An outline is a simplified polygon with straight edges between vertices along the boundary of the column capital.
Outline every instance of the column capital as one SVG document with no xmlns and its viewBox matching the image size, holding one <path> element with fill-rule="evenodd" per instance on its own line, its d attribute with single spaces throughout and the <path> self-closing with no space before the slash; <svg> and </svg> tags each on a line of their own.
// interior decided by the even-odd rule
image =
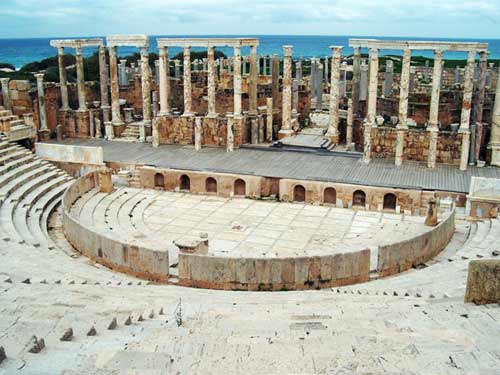
<svg viewBox="0 0 500 375">
<path fill-rule="evenodd" d="M 10 78 L 0 78 L 0 81 L 2 84 L 7 83 L 10 81 Z M 41 73 L 42 75 L 44 74 L 42 73 Z M 36 77 L 36 74 L 35 75 Z"/>
<path fill-rule="evenodd" d="M 37 73 L 33 75 L 36 77 L 37 81 L 43 81 L 44 75 L 46 74 L 42 73 Z M 2 81 L 4 80 L 3 78 Z"/>
<path fill-rule="evenodd" d="M 77 55 L 82 55 L 82 47 L 77 45 L 75 48 L 76 54 Z"/>
<path fill-rule="evenodd" d="M 168 57 L 168 47 L 164 46 L 165 47 L 160 47 L 159 50 L 159 56 L 163 56 Z"/>
<path fill-rule="evenodd" d="M 184 54 L 186 53 L 190 53 L 191 51 L 191 47 L 189 46 L 184 46 L 183 49 Z"/>
<path fill-rule="evenodd" d="M 293 46 L 289 45 L 285 45 L 284 47 L 283 45 L 284 57 L 292 57 L 292 54 Z"/>
<path fill-rule="evenodd" d="M 434 60 L 438 59 L 440 60 L 442 59 L 444 54 L 444 50 L 440 49 L 436 49 L 435 51 L 434 49 Z"/>
<path fill-rule="evenodd" d="M 215 50 L 214 46 L 211 46 L 207 47 L 207 56 L 210 55 L 214 56 L 215 52 Z"/>
<path fill-rule="evenodd" d="M 149 54 L 149 49 L 146 47 L 141 47 L 140 50 L 141 57 L 144 56 L 148 56 Z"/>
<path fill-rule="evenodd" d="M 379 50 L 378 48 L 373 48 L 373 47 L 369 49 L 369 54 L 373 56 L 378 56 Z"/>
<path fill-rule="evenodd" d="M 332 50 L 332 56 L 333 58 L 340 57 L 342 53 L 343 47 L 341 46 L 332 46 L 328 47 Z M 327 55 L 326 59 L 330 58 Z"/>
<path fill-rule="evenodd" d="M 475 61 L 476 55 L 476 51 L 470 50 L 472 51 L 468 51 L 467 56 L 467 61 L 468 65 L 470 63 L 474 63 Z"/>
<path fill-rule="evenodd" d="M 234 54 L 235 58 L 237 56 L 241 56 L 241 47 L 239 46 L 234 46 Z"/>
<path fill-rule="evenodd" d="M 64 47 L 57 47 L 58 52 L 58 56 L 59 54 L 60 56 L 64 55 Z"/>
</svg>

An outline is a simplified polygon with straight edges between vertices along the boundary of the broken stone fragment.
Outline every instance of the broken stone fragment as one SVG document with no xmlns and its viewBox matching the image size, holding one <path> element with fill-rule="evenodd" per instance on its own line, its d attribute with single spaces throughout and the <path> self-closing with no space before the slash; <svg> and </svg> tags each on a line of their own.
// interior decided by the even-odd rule
<svg viewBox="0 0 500 375">
<path fill-rule="evenodd" d="M 7 358 L 6 355 L 4 348 L 0 346 L 0 364 Z"/>
<path fill-rule="evenodd" d="M 152 309 L 149 315 L 149 318 L 152 319 L 154 318 L 154 312 Z"/>
<path fill-rule="evenodd" d="M 8 278 L 3 281 L 7 283 L 12 283 L 12 282 L 11 278 Z"/>
<path fill-rule="evenodd" d="M 27 284 L 31 284 L 30 279 L 28 278 L 23 281 L 21 282 Z"/>
<path fill-rule="evenodd" d="M 108 327 L 108 330 L 113 330 L 117 328 L 117 322 L 116 318 L 113 318 L 113 319 L 110 323 Z"/>
<path fill-rule="evenodd" d="M 128 326 L 132 324 L 132 320 L 130 316 L 129 315 L 124 323 L 125 326 Z"/>
<path fill-rule="evenodd" d="M 38 340 L 36 336 L 33 336 L 31 340 L 32 344 L 32 345 L 29 350 L 30 353 L 36 354 L 38 353 L 45 348 L 45 343 L 43 338 Z"/>
<path fill-rule="evenodd" d="M 161 307 L 159 311 L 159 315 L 163 315 L 164 313 L 163 307 Z"/>
<path fill-rule="evenodd" d="M 96 336 L 97 332 L 94 326 L 92 326 L 87 333 L 87 336 Z"/>
<path fill-rule="evenodd" d="M 141 314 L 138 319 L 139 322 L 144 321 L 144 319 L 142 315 L 143 314 Z"/>
<path fill-rule="evenodd" d="M 73 338 L 73 332 L 72 328 L 68 328 L 63 334 L 60 339 L 60 341 L 71 341 Z"/>
</svg>

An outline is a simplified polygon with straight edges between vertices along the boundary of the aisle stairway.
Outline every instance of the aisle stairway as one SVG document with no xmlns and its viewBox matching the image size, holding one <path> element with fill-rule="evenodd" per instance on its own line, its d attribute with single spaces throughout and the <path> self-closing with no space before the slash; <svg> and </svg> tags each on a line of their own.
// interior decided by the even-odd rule
<svg viewBox="0 0 500 375">
<path fill-rule="evenodd" d="M 11 141 L 16 141 L 24 139 L 36 137 L 36 132 L 33 124 L 25 123 L 25 119 L 20 119 L 19 116 L 13 114 L 11 110 L 6 110 L 4 107 L 0 106 L 0 133 L 7 139 Z"/>
</svg>

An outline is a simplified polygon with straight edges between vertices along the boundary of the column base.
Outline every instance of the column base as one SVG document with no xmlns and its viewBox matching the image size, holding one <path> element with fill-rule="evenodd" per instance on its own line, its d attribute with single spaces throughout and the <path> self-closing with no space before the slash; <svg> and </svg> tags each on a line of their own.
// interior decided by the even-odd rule
<svg viewBox="0 0 500 375">
<path fill-rule="evenodd" d="M 500 143 L 489 143 L 491 144 L 487 147 L 491 150 L 491 160 L 490 165 L 500 167 Z"/>
<path fill-rule="evenodd" d="M 209 118 L 216 118 L 220 115 L 217 113 L 209 113 L 204 117 Z"/>
<path fill-rule="evenodd" d="M 291 129 L 283 129 L 278 132 L 278 140 L 285 139 L 283 138 L 289 137 L 295 135 L 295 132 Z"/>
<path fill-rule="evenodd" d="M 49 141 L 50 139 L 50 130 L 48 129 L 43 129 L 38 131 L 38 137 L 39 141 Z"/>
</svg>

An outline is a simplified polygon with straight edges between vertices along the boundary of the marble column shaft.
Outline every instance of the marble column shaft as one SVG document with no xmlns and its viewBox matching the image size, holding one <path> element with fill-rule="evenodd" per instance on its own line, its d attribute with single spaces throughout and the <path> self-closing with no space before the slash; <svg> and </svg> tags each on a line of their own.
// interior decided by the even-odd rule
<svg viewBox="0 0 500 375">
<path fill-rule="evenodd" d="M 379 64 L 378 53 L 378 49 L 372 48 L 371 47 L 369 55 L 370 56 L 369 79 L 368 95 L 367 114 L 367 119 L 370 124 L 374 125 L 376 124 L 375 120 L 376 114 L 377 101 L 378 83 L 378 70 Z"/>
<path fill-rule="evenodd" d="M 259 78 L 258 69 L 258 63 L 257 46 L 251 46 L 250 61 L 250 74 L 249 97 L 249 112 L 253 114 L 257 114 L 258 100 L 257 101 L 258 96 L 257 92 L 258 90 L 258 76 Z"/>
<path fill-rule="evenodd" d="M 108 85 L 108 81 L 106 61 L 106 52 L 104 46 L 99 46 L 98 54 L 99 60 L 99 67 L 100 87 L 101 107 L 109 107 Z M 104 118 L 105 122 L 109 121 L 109 111 L 104 111 L 103 109 L 103 114 L 106 112 L 106 116 Z M 99 132 L 100 135 L 100 129 Z"/>
<path fill-rule="evenodd" d="M 434 55 L 434 62 L 430 109 L 428 130 L 429 132 L 429 149 L 427 166 L 430 168 L 435 168 L 436 164 L 437 143 L 439 130 L 438 126 L 439 118 L 439 102 L 441 83 L 443 60 L 443 50 L 435 50 Z"/>
<path fill-rule="evenodd" d="M 39 130 L 42 131 L 48 131 L 47 122 L 47 118 L 45 102 L 44 93 L 44 83 L 43 81 L 44 77 L 44 73 L 35 74 L 35 75 L 37 83 L 38 103 L 39 109 L 39 118 L 40 126 Z"/>
<path fill-rule="evenodd" d="M 282 116 L 282 130 L 291 130 L 291 123 L 292 101 L 292 46 L 283 46 L 284 54 L 284 62 L 283 83 Z"/>
<path fill-rule="evenodd" d="M 184 47 L 183 52 L 183 56 L 184 62 L 183 67 L 184 71 L 183 76 L 184 80 L 183 84 L 184 100 L 184 115 L 193 115 L 192 108 L 192 95 L 191 72 L 191 47 Z"/>
<path fill-rule="evenodd" d="M 271 98 L 267 98 L 266 101 L 266 117 L 266 139 L 269 143 L 273 141 L 273 99 Z"/>
<path fill-rule="evenodd" d="M 233 152 L 234 150 L 234 120 L 233 115 L 231 115 L 227 114 L 227 134 L 226 151 L 229 152 Z"/>
<path fill-rule="evenodd" d="M 402 165 L 404 150 L 404 141 L 407 129 L 408 99 L 409 95 L 410 79 L 411 51 L 408 47 L 403 51 L 402 74 L 401 72 L 400 87 L 399 110 L 399 119 L 397 127 L 397 134 L 395 152 L 395 165 L 399 166 Z"/>
<path fill-rule="evenodd" d="M 161 47 L 159 50 L 159 80 L 160 102 L 160 111 L 159 116 L 165 116 L 170 114 L 169 99 L 169 64 L 168 47 Z"/>
<path fill-rule="evenodd" d="M 279 70 L 280 68 L 279 57 L 276 53 L 272 57 L 271 61 L 272 89 L 272 96 L 274 109 L 278 109 L 279 91 L 279 76 L 280 74 Z"/>
<path fill-rule="evenodd" d="M 196 118 L 195 116 L 195 127 L 194 131 L 195 137 L 195 149 L 196 151 L 200 151 L 202 147 L 202 118 L 197 116 Z"/>
<path fill-rule="evenodd" d="M 487 51 L 480 51 L 480 66 L 478 84 L 476 102 L 475 117 L 474 121 L 477 127 L 477 135 L 475 145 L 475 156 L 476 160 L 479 160 L 480 154 L 480 150 L 483 139 L 483 115 L 487 78 L 488 72 Z"/>
<path fill-rule="evenodd" d="M 216 76 L 214 56 L 214 47 L 208 47 L 207 55 L 208 57 L 208 116 L 215 117 L 216 115 Z"/>
<path fill-rule="evenodd" d="M 474 68 L 476 51 L 469 51 L 468 54 L 464 80 L 464 89 L 461 116 L 460 129 L 459 131 L 462 135 L 462 141 L 460 165 L 460 170 L 466 170 L 467 168 L 469 158 L 470 138 L 470 123 L 472 103 L 474 80 Z"/>
<path fill-rule="evenodd" d="M 342 50 L 342 46 L 334 46 L 329 48 L 332 48 L 331 73 L 330 93 L 329 114 L 329 126 L 326 135 L 332 137 L 336 137 L 336 141 L 338 141 L 339 112 L 340 76 L 340 67 Z"/>
<path fill-rule="evenodd" d="M 141 48 L 140 55 L 141 53 L 141 89 L 142 93 L 143 115 L 143 120 L 140 129 L 140 141 L 145 143 L 146 139 L 146 132 L 145 127 L 151 125 L 151 90 L 150 86 L 151 70 L 149 64 L 149 55 L 148 48 Z"/>
<path fill-rule="evenodd" d="M 10 96 L 9 83 L 10 79 L 8 78 L 0 78 L 1 85 L 2 91 L 3 103 L 3 107 L 7 110 L 11 110 L 11 103 Z"/>
<path fill-rule="evenodd" d="M 112 120 L 112 124 L 118 126 L 123 124 L 123 122 L 120 111 L 119 92 L 118 74 L 117 59 L 117 47 L 110 47 L 109 49 L 110 61 L 109 65 L 110 71 L 111 95 L 111 104 Z"/>
<path fill-rule="evenodd" d="M 68 97 L 67 74 L 66 69 L 64 61 L 64 47 L 58 47 L 58 60 L 59 74 L 60 86 L 61 102 L 62 106 L 61 110 L 70 110 Z"/>
<path fill-rule="evenodd" d="M 77 82 L 78 98 L 79 106 L 78 111 L 85 111 L 87 110 L 85 90 L 85 82 L 84 73 L 83 58 L 82 51 L 81 47 L 76 47 L 76 62 Z"/>
<path fill-rule="evenodd" d="M 233 66 L 233 75 L 234 97 L 234 116 L 242 116 L 242 86 L 241 63 L 241 47 L 237 46 L 234 47 Z"/>
<path fill-rule="evenodd" d="M 494 105 L 492 116 L 492 122 L 490 142 L 489 147 L 491 150 L 491 165 L 500 166 L 500 68 L 499 66 L 498 73 Z"/>
<path fill-rule="evenodd" d="M 346 129 L 346 144 L 349 148 L 352 143 L 353 135 L 353 101 L 350 97 L 348 100 L 347 118 Z"/>
<path fill-rule="evenodd" d="M 353 63 L 352 89 L 353 109 L 353 113 L 358 113 L 359 109 L 360 91 L 361 69 L 361 48 L 357 47 L 354 48 Z"/>
</svg>

